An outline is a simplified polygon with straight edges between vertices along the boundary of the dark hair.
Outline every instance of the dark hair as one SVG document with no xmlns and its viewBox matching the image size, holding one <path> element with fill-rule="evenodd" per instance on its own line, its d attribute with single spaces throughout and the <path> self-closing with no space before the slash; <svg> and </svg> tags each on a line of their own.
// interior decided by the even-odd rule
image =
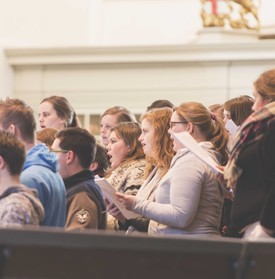
<svg viewBox="0 0 275 279">
<path fill-rule="evenodd" d="M 55 139 L 55 136 L 58 131 L 57 129 L 53 128 L 45 128 L 36 132 L 36 139 L 43 143 L 44 143 L 49 147 L 51 147 Z"/>
<path fill-rule="evenodd" d="M 270 101 L 275 101 L 275 69 L 271 69 L 271 70 L 265 72 L 260 75 L 258 79 L 254 82 L 254 86 L 257 91 L 262 97 L 264 99 L 270 98 L 272 100 Z"/>
<path fill-rule="evenodd" d="M 69 128 L 61 130 L 56 134 L 56 138 L 60 139 L 60 148 L 64 150 L 72 150 L 78 158 L 80 165 L 85 169 L 89 169 L 90 165 L 94 161 L 96 152 L 96 140 L 94 136 L 89 133 L 86 129 L 77 127 L 73 128 Z"/>
<path fill-rule="evenodd" d="M 173 110 L 174 106 L 169 100 L 163 99 L 158 100 L 154 101 L 151 105 L 147 107 L 147 111 L 157 108 L 166 108 L 164 107 L 172 108 Z"/>
<path fill-rule="evenodd" d="M 240 126 L 245 120 L 253 111 L 252 112 L 252 107 L 254 103 L 254 99 L 252 97 L 245 95 L 231 99 L 224 103 L 224 110 L 226 110 L 230 112 L 230 117 L 237 126 Z"/>
<path fill-rule="evenodd" d="M 34 137 L 36 126 L 36 122 L 33 114 L 33 110 L 27 105 L 22 101 L 18 99 L 7 98 L 5 101 L 1 100 L 0 103 L 0 121 L 4 130 L 8 129 L 10 125 L 15 125 L 20 132 L 21 137 L 24 142 L 28 143 L 34 143 Z"/>
<path fill-rule="evenodd" d="M 72 106 L 66 98 L 61 96 L 49 96 L 51 97 L 44 98 L 41 102 L 40 104 L 47 102 L 51 104 L 52 104 L 53 108 L 56 112 L 58 117 L 65 120 L 66 128 L 71 127 L 81 127 L 80 122 Z"/>
<path fill-rule="evenodd" d="M 0 155 L 6 163 L 9 172 L 12 176 L 16 175 L 16 176 L 20 175 L 21 172 L 25 161 L 25 148 L 23 143 L 12 134 L 5 131 L 0 131 Z"/>
<path fill-rule="evenodd" d="M 106 172 L 110 166 L 109 158 L 106 150 L 105 147 L 98 143 L 97 144 L 96 153 L 94 161 L 95 163 L 96 161 L 98 165 L 96 169 L 92 171 L 95 173 L 93 174 L 100 176 L 100 177 L 104 177 L 106 173 Z"/>
<path fill-rule="evenodd" d="M 120 106 L 114 106 L 104 111 L 102 115 L 101 116 L 101 120 L 104 116 L 109 115 L 115 115 L 117 116 L 116 123 L 125 122 L 137 122 L 135 115 L 129 110 L 127 108 Z"/>
</svg>

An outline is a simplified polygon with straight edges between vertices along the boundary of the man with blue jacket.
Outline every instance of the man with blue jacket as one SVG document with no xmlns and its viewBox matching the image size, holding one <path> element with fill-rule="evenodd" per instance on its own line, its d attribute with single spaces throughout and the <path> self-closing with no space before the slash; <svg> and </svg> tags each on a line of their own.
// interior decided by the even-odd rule
<svg viewBox="0 0 275 279">
<path fill-rule="evenodd" d="M 66 219 L 66 208 L 65 187 L 62 179 L 58 171 L 59 166 L 56 154 L 50 152 L 46 145 L 42 144 L 35 145 L 35 134 L 36 124 L 32 109 L 19 99 L 7 99 L 4 101 L 0 101 L 0 130 L 4 130 L 14 134 L 17 138 L 23 142 L 27 153 L 26 160 L 20 178 L 20 182 L 31 188 L 33 188 L 37 190 L 39 198 L 45 210 L 45 217 L 42 223 L 43 226 L 64 227 Z"/>
</svg>

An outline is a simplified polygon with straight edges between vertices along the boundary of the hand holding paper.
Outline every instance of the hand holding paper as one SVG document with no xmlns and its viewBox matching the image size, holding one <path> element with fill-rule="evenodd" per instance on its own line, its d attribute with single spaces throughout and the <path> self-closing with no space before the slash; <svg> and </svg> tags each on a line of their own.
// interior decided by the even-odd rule
<svg viewBox="0 0 275 279">
<path fill-rule="evenodd" d="M 126 209 L 125 204 L 123 201 L 120 202 L 117 197 L 116 194 L 116 190 L 103 178 L 97 178 L 99 179 L 95 179 L 95 181 L 100 187 L 102 191 L 105 198 L 110 202 L 116 205 L 116 206 L 125 217 L 127 219 L 131 219 L 136 218 L 141 216 L 131 211 Z"/>
</svg>

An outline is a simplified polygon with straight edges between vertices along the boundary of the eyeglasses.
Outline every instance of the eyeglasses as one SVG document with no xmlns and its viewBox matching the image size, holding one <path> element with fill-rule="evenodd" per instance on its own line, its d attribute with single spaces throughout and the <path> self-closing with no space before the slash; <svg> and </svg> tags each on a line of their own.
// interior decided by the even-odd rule
<svg viewBox="0 0 275 279">
<path fill-rule="evenodd" d="M 66 153 L 70 150 L 56 149 L 51 149 L 50 147 L 50 152 L 59 153 Z"/>
<path fill-rule="evenodd" d="M 186 124 L 189 122 L 187 121 L 170 121 L 170 128 L 172 129 L 179 124 Z"/>
</svg>

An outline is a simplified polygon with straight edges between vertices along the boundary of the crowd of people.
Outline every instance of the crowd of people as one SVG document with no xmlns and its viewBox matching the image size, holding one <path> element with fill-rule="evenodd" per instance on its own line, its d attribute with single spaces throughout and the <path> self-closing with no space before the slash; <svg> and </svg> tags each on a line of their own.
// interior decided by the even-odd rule
<svg viewBox="0 0 275 279">
<path fill-rule="evenodd" d="M 8 98 L 0 102 L 0 226 L 47 226 L 79 231 L 90 229 L 119 231 L 128 234 L 138 233 L 153 236 L 177 235 L 207 237 L 237 237 L 249 240 L 272 239 L 275 234 L 275 220 L 272 212 L 275 212 L 275 173 L 273 169 L 275 158 L 275 68 L 261 74 L 253 85 L 253 97 L 244 95 L 228 100 L 223 104 L 214 104 L 208 107 L 198 102 L 185 102 L 175 105 L 168 100 L 156 100 L 146 108 L 140 119 L 136 119 L 135 115 L 125 107 L 117 106 L 106 109 L 101 115 L 100 124 L 101 142 L 97 142 L 95 136 L 82 127 L 74 109 L 65 97 L 51 96 L 42 100 L 39 107 L 38 121 L 40 128 L 36 129 L 36 121 L 32 110 L 23 100 Z M 179 133 L 188 134 L 207 155 L 212 158 L 220 172 L 215 172 L 175 136 Z M 105 179 L 114 190 L 115 196 L 112 201 L 105 195 L 96 179 Z M 124 210 L 134 213 L 130 219 Z"/>
</svg>

